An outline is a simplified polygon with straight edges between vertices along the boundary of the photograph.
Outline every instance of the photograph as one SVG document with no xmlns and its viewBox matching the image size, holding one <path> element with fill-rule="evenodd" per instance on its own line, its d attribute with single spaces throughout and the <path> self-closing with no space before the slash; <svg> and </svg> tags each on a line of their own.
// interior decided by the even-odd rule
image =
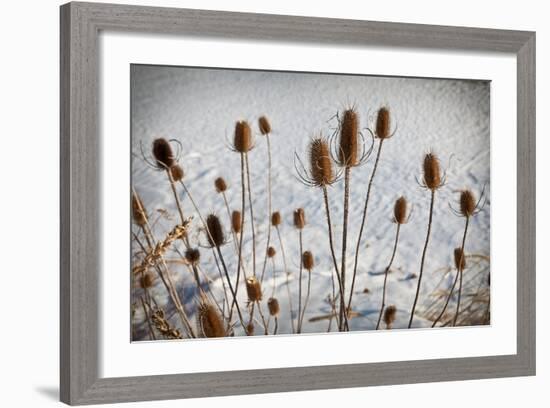
<svg viewBox="0 0 550 408">
<path fill-rule="evenodd" d="M 491 81 L 472 78 L 433 78 L 130 64 L 131 177 L 129 190 L 131 279 L 130 313 L 132 342 L 230 337 L 318 334 L 384 330 L 435 329 L 491 325 L 491 173 Z"/>
</svg>

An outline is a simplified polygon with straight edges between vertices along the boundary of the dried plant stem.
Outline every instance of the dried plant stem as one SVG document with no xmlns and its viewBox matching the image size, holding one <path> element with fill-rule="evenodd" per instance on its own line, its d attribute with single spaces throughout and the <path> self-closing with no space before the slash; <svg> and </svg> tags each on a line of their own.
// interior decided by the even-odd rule
<svg viewBox="0 0 550 408">
<path fill-rule="evenodd" d="M 228 285 L 233 298 L 231 310 L 235 304 L 238 315 L 240 321 L 243 328 L 246 332 L 246 327 L 239 305 L 237 301 L 237 295 L 236 291 L 233 287 L 223 255 L 219 246 L 216 247 L 218 256 L 225 274 Z M 231 317 L 231 311 L 230 314 Z"/>
<path fill-rule="evenodd" d="M 334 271 L 337 277 L 338 282 L 341 308 L 345 307 L 343 292 L 343 287 L 336 257 L 333 239 L 333 235 L 331 218 L 330 211 L 327 187 L 323 185 L 323 194 L 325 210 L 327 222 L 328 230 L 329 244 L 334 265 Z M 347 325 L 347 316 L 348 315 L 344 314 L 344 320 Z M 342 322 L 338 319 L 339 330 Z"/>
<path fill-rule="evenodd" d="M 308 271 L 308 281 L 307 286 L 306 295 L 302 312 L 299 325 L 301 331 L 303 325 L 303 321 L 306 311 L 310 296 L 311 284 L 311 271 Z"/>
<path fill-rule="evenodd" d="M 416 292 L 412 308 L 408 325 L 408 328 L 411 328 L 418 299 L 420 290 L 423 273 L 424 270 L 425 258 L 429 242 L 432 224 L 435 195 L 435 190 L 431 190 L 431 194 L 429 216 L 428 225 L 425 242 L 422 254 L 421 261 L 420 271 L 419 273 Z"/>
<path fill-rule="evenodd" d="M 253 207 L 252 199 L 251 186 L 250 170 L 248 153 L 245 153 L 245 157 L 247 180 L 247 185 L 249 205 L 250 216 L 251 220 L 252 244 L 253 271 L 253 275 L 256 277 L 256 244 L 255 225 Z"/>
<path fill-rule="evenodd" d="M 349 209 L 350 183 L 351 179 L 351 167 L 346 165 L 344 172 L 344 203 L 343 220 L 342 224 L 343 228 L 342 239 L 342 246 L 341 267 L 340 272 L 341 276 L 342 296 L 341 305 L 339 313 L 340 317 L 340 325 L 339 330 L 349 330 L 346 307 L 345 308 L 346 264 L 347 240 Z M 344 320 L 344 315 L 347 318 Z"/>
<path fill-rule="evenodd" d="M 185 218 L 183 213 L 183 209 L 180 201 L 179 198 L 173 177 L 169 168 L 166 168 L 166 172 L 170 185 L 176 204 L 176 205 L 180 218 L 182 225 L 185 221 Z M 187 235 L 184 236 L 184 241 L 186 245 L 186 247 L 189 247 L 189 241 Z"/>
<path fill-rule="evenodd" d="M 302 287 L 303 267 L 303 263 L 301 258 L 303 253 L 303 247 L 302 230 L 299 230 L 299 266 L 300 264 L 299 271 L 299 285 L 298 300 L 298 311 L 297 334 L 301 333 L 301 327 L 302 305 Z"/>
<path fill-rule="evenodd" d="M 376 327 L 376 330 L 378 330 L 382 319 L 383 313 L 385 307 L 386 295 L 387 280 L 390 269 L 393 263 L 395 257 L 398 244 L 399 237 L 401 224 L 397 223 L 395 238 L 391 257 L 389 262 L 385 270 L 382 297 L 381 307 Z"/>
<path fill-rule="evenodd" d="M 140 300 L 149 330 L 149 335 L 151 340 L 156 340 L 156 337 L 153 329 L 148 310 L 147 309 L 144 299 L 140 295 Z"/>
<path fill-rule="evenodd" d="M 452 325 L 456 327 L 457 320 L 459 315 L 462 291 L 463 277 L 463 268 L 460 268 L 458 272 L 459 272 L 459 284 L 456 311 L 453 321 Z M 461 253 L 460 258 L 459 265 L 461 265 L 463 261 L 462 259 L 465 255 L 464 256 L 464 251 L 466 236 L 468 228 L 470 216 L 466 216 L 465 227 L 464 232 L 461 249 Z"/>
<path fill-rule="evenodd" d="M 256 301 L 258 308 L 258 312 L 262 321 L 262 322 L 264 329 L 264 335 L 268 335 L 268 326 L 265 317 L 261 308 L 261 305 L 259 301 L 257 303 Z"/>
<path fill-rule="evenodd" d="M 361 243 L 364 229 L 366 225 L 367 217 L 368 206 L 370 197 L 371 189 L 376 173 L 382 149 L 384 139 L 380 139 L 379 145 L 378 146 L 377 153 L 372 172 L 369 181 L 366 194 L 361 223 L 356 246 L 355 253 L 354 266 L 352 279 L 347 309 L 351 311 L 351 306 L 354 290 L 361 247 Z"/>
<path fill-rule="evenodd" d="M 286 256 L 283 242 L 279 226 L 275 226 L 279 242 L 281 248 L 281 252 L 283 260 L 284 271 L 286 280 L 286 286 L 288 295 L 290 320 L 292 329 L 292 333 L 296 332 L 294 321 L 292 314 L 293 314 L 293 310 L 291 294 L 290 290 L 289 273 L 286 260 Z"/>
<path fill-rule="evenodd" d="M 274 258 L 271 258 L 272 262 L 272 285 L 273 285 L 272 289 L 272 293 L 271 297 L 275 297 L 276 289 L 276 267 Z"/>
<path fill-rule="evenodd" d="M 241 233 L 237 234 L 232 228 L 231 230 L 233 238 L 233 244 L 235 251 L 236 256 L 238 257 L 239 255 L 239 243 L 238 236 Z M 230 223 L 232 218 L 231 216 L 231 212 L 227 198 L 226 193 L 222 191 L 222 197 L 224 201 L 224 203 L 228 216 L 228 220 Z M 245 279 L 247 278 L 246 269 L 244 265 L 240 265 L 243 272 Z M 239 286 L 239 282 L 240 276 L 237 276 L 237 280 L 236 285 Z M 241 232 L 242 234 L 242 230 L 241 228 Z"/>
<path fill-rule="evenodd" d="M 332 311 L 331 315 L 329 319 L 329 323 L 327 328 L 327 332 L 330 332 L 332 327 L 332 323 L 333 319 L 336 314 L 336 292 L 334 278 L 334 273 L 331 274 L 332 292 L 332 297 L 330 300 Z"/>
<path fill-rule="evenodd" d="M 266 134 L 268 163 L 267 164 L 268 169 L 267 182 L 267 215 L 267 237 L 265 253 L 260 282 L 263 283 L 264 276 L 268 257 L 267 252 L 270 245 L 271 239 L 271 226 L 270 217 L 272 213 L 272 163 L 271 146 L 269 134 Z"/>
<path fill-rule="evenodd" d="M 273 334 L 274 335 L 276 335 L 278 330 L 278 317 L 276 317 L 274 318 L 275 324 Z"/>
<path fill-rule="evenodd" d="M 242 252 L 243 246 L 244 226 L 245 220 L 245 209 L 246 203 L 245 199 L 246 195 L 245 184 L 245 154 L 241 152 L 240 156 L 241 160 L 241 220 L 239 240 L 238 257 L 238 261 L 236 278 L 236 282 L 239 283 L 241 269 L 243 266 Z M 234 305 L 236 302 L 236 296 L 233 303 Z M 238 290 L 238 284 L 237 286 L 237 292 Z"/>
</svg>

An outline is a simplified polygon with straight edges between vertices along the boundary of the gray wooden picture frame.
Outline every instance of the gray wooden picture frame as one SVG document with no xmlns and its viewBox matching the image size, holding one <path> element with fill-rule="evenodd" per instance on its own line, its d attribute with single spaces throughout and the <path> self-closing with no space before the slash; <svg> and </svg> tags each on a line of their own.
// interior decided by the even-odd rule
<svg viewBox="0 0 550 408">
<path fill-rule="evenodd" d="M 61 400 L 68 404 L 87 404 L 307 390 L 534 375 L 535 365 L 535 33 L 531 32 L 287 16 L 89 3 L 69 3 L 61 7 L 60 158 L 61 187 L 60 320 L 60 378 Z M 101 30 L 262 40 L 289 41 L 360 46 L 370 45 L 514 53 L 517 58 L 517 351 L 514 355 L 273 369 L 118 378 L 100 378 L 98 374 L 98 316 L 100 252 L 99 204 L 100 190 L 99 168 L 101 161 L 99 145 L 98 35 Z"/>
</svg>

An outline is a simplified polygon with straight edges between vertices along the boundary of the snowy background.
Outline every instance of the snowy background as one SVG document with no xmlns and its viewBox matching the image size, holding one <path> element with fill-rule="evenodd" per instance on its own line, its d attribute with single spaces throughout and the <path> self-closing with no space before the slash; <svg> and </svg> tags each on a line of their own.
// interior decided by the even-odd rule
<svg viewBox="0 0 550 408">
<path fill-rule="evenodd" d="M 380 306 L 384 270 L 390 258 L 395 228 L 391 221 L 394 201 L 403 194 L 413 206 L 413 215 L 409 223 L 402 227 L 399 246 L 388 282 L 386 305 L 395 304 L 398 310 L 394 328 L 406 327 L 415 292 L 428 216 L 429 193 L 417 185 L 416 178 L 421 179 L 421 166 L 424 154 L 432 149 L 439 157 L 447 176 L 447 184 L 437 192 L 432 232 L 417 313 L 431 301 L 430 296 L 438 284 L 450 288 L 454 272 L 444 275 L 444 271 L 453 264 L 453 249 L 460 244 L 465 220 L 452 214 L 449 203 L 457 208 L 458 190 L 470 187 L 478 197 L 484 187 L 488 199 L 483 211 L 471 220 L 465 253 L 490 256 L 490 84 L 484 81 L 448 80 L 270 72 L 133 65 L 132 70 L 132 183 L 154 220 L 157 238 L 164 236 L 178 221 L 174 200 L 165 173 L 153 170 L 141 157 L 140 145 L 148 152 L 154 138 L 177 139 L 183 148 L 179 162 L 185 171 L 185 182 L 204 214 L 215 211 L 230 230 L 222 197 L 214 190 L 214 179 L 221 175 L 229 182 L 228 197 L 232 209 L 240 209 L 240 157 L 228 148 L 236 120 L 247 119 L 255 131 L 256 145 L 250 156 L 257 237 L 258 271 L 262 267 L 267 227 L 266 163 L 267 151 L 264 137 L 258 133 L 257 118 L 266 114 L 272 124 L 273 186 L 273 208 L 283 214 L 282 232 L 291 278 L 294 310 L 297 306 L 299 254 L 297 233 L 292 223 L 292 211 L 300 206 L 305 209 L 307 225 L 304 231 L 304 249 L 314 252 L 316 264 L 312 277 L 312 293 L 304 322 L 303 332 L 325 332 L 328 320 L 310 323 L 306 320 L 331 312 L 325 297 L 331 293 L 331 262 L 321 191 L 300 184 L 292 162 L 295 151 L 306 160 L 308 141 L 320 133 L 329 136 L 336 125 L 335 114 L 354 103 L 361 117 L 361 127 L 372 127 L 377 109 L 384 105 L 390 108 L 397 134 L 384 145 L 372 192 L 352 308 L 361 315 L 350 321 L 351 330 L 374 329 Z M 364 166 L 352 170 L 350 220 L 348 239 L 348 271 L 353 270 L 353 257 L 368 179 L 374 162 L 374 154 Z M 290 333 L 289 315 L 282 261 L 277 240 L 272 243 L 277 250 L 275 274 L 277 282 L 276 294 L 281 304 L 280 333 Z M 330 188 L 329 195 L 335 231 L 336 253 L 340 257 L 343 181 Z M 175 266 L 172 271 L 189 314 L 193 316 L 196 299 L 191 277 L 185 268 Z M 208 250 L 202 249 L 202 266 L 212 280 L 212 287 L 221 294 L 221 284 Z M 162 283 L 158 279 L 152 293 L 160 303 L 169 302 Z M 222 248 L 231 270 L 235 270 L 234 248 L 232 243 Z M 251 270 L 251 237 L 247 232 L 244 245 L 247 270 Z M 186 214 L 193 214 L 193 208 L 180 187 L 180 193 Z M 271 267 L 264 283 L 265 299 L 271 295 Z M 429 322 L 417 316 L 413 327 L 427 327 Z M 245 303 L 245 289 L 240 287 L 241 304 Z M 167 211 L 170 218 L 161 215 L 158 209 Z M 178 254 L 168 253 L 167 258 L 176 259 Z M 135 322 L 141 321 L 138 309 Z"/>
</svg>

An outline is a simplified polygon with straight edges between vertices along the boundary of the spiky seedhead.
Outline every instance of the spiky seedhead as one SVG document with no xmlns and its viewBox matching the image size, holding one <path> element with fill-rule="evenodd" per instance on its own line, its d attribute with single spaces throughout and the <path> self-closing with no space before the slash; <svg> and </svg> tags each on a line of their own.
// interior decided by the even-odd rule
<svg viewBox="0 0 550 408">
<path fill-rule="evenodd" d="M 269 246 L 267 250 L 267 255 L 269 258 L 273 258 L 276 254 L 276 251 L 274 247 L 270 246 Z"/>
<path fill-rule="evenodd" d="M 200 330 L 204 336 L 210 338 L 223 337 L 225 336 L 225 332 L 223 320 L 214 306 L 204 297 L 199 304 L 198 309 L 198 323 Z"/>
<path fill-rule="evenodd" d="M 299 208 L 294 211 L 293 216 L 294 226 L 299 230 L 303 229 L 306 223 L 305 216 L 305 212 L 303 208 Z"/>
<path fill-rule="evenodd" d="M 279 211 L 276 211 L 272 213 L 271 220 L 272 226 L 276 227 L 280 225 L 282 220 L 281 215 Z"/>
<path fill-rule="evenodd" d="M 227 189 L 227 185 L 225 180 L 223 177 L 219 177 L 215 179 L 215 186 L 216 190 L 218 193 L 222 193 L 226 191 Z"/>
<path fill-rule="evenodd" d="M 178 181 L 182 180 L 184 177 L 184 172 L 183 168 L 179 165 L 177 164 L 173 164 L 170 168 L 170 172 L 173 180 L 177 182 Z"/>
<path fill-rule="evenodd" d="M 253 336 L 254 334 L 255 327 L 252 321 L 250 321 L 246 326 L 245 331 L 247 336 Z"/>
<path fill-rule="evenodd" d="M 258 302 L 262 300 L 262 290 L 260 281 L 256 278 L 256 277 L 252 276 L 246 279 L 246 287 L 248 298 L 250 302 Z"/>
<path fill-rule="evenodd" d="M 349 109 L 344 112 L 340 125 L 340 137 L 338 149 L 338 160 L 340 165 L 344 167 L 352 167 L 358 165 L 359 134 L 359 118 L 357 112 L 353 109 Z"/>
<path fill-rule="evenodd" d="M 474 194 L 469 190 L 462 190 L 460 196 L 460 213 L 465 217 L 473 216 L 476 211 L 476 202 Z"/>
<path fill-rule="evenodd" d="M 145 208 L 140 198 L 136 193 L 132 193 L 132 213 L 133 219 L 136 224 L 140 226 L 144 226 L 147 222 L 148 218 L 146 213 Z"/>
<path fill-rule="evenodd" d="M 185 252 L 185 258 L 187 262 L 191 265 L 197 265 L 200 261 L 200 252 L 198 248 L 188 248 Z"/>
<path fill-rule="evenodd" d="M 383 319 L 386 326 L 389 330 L 391 328 L 396 318 L 396 313 L 397 311 L 396 306 L 392 305 L 388 305 L 384 311 Z"/>
<path fill-rule="evenodd" d="M 159 168 L 164 169 L 170 169 L 175 162 L 175 157 L 172 150 L 170 143 L 166 139 L 162 138 L 158 138 L 153 141 L 152 153 L 156 161 Z"/>
<path fill-rule="evenodd" d="M 312 140 L 310 146 L 310 165 L 312 184 L 320 187 L 332 184 L 335 178 L 332 162 L 330 156 L 330 151 L 328 142 L 324 138 L 320 137 Z"/>
<path fill-rule="evenodd" d="M 395 201 L 394 208 L 394 222 L 398 223 L 399 224 L 405 224 L 407 221 L 407 201 L 405 197 L 401 196 Z"/>
<path fill-rule="evenodd" d="M 209 244 L 213 247 L 219 247 L 225 244 L 225 236 L 224 231 L 218 216 L 214 214 L 208 214 L 206 221 L 207 236 Z"/>
<path fill-rule="evenodd" d="M 271 133 L 271 126 L 269 121 L 267 117 L 265 116 L 261 116 L 258 121 L 259 128 L 262 135 L 266 135 L 270 133 Z"/>
<path fill-rule="evenodd" d="M 275 317 L 279 315 L 280 311 L 280 307 L 279 303 L 277 299 L 273 297 L 270 297 L 267 302 L 268 308 L 270 315 Z"/>
<path fill-rule="evenodd" d="M 380 139 L 386 139 L 391 136 L 390 129 L 390 110 L 386 107 L 381 107 L 378 112 L 377 116 L 376 125 L 376 136 Z"/>
<path fill-rule="evenodd" d="M 466 267 L 466 258 L 462 248 L 458 247 L 454 249 L 454 256 L 455 266 L 457 270 L 461 271 L 465 269 Z"/>
<path fill-rule="evenodd" d="M 231 216 L 231 220 L 232 230 L 237 234 L 241 233 L 242 216 L 240 211 L 236 210 L 233 210 Z"/>
<path fill-rule="evenodd" d="M 313 255 L 311 251 L 304 251 L 302 255 L 302 264 L 305 269 L 309 271 L 313 270 L 314 264 L 314 259 Z"/>
<path fill-rule="evenodd" d="M 242 153 L 247 153 L 252 147 L 252 135 L 250 126 L 247 121 L 242 120 L 237 122 L 235 126 L 234 143 L 234 148 L 237 152 Z"/>
<path fill-rule="evenodd" d="M 433 191 L 441 187 L 441 173 L 439 160 L 435 154 L 430 152 L 431 153 L 426 154 L 424 159 L 423 166 L 423 173 L 424 183 L 425 187 Z"/>
<path fill-rule="evenodd" d="M 154 280 L 154 276 L 150 273 L 146 273 L 142 275 L 139 280 L 139 284 L 142 289 L 147 289 L 153 286 Z"/>
</svg>

